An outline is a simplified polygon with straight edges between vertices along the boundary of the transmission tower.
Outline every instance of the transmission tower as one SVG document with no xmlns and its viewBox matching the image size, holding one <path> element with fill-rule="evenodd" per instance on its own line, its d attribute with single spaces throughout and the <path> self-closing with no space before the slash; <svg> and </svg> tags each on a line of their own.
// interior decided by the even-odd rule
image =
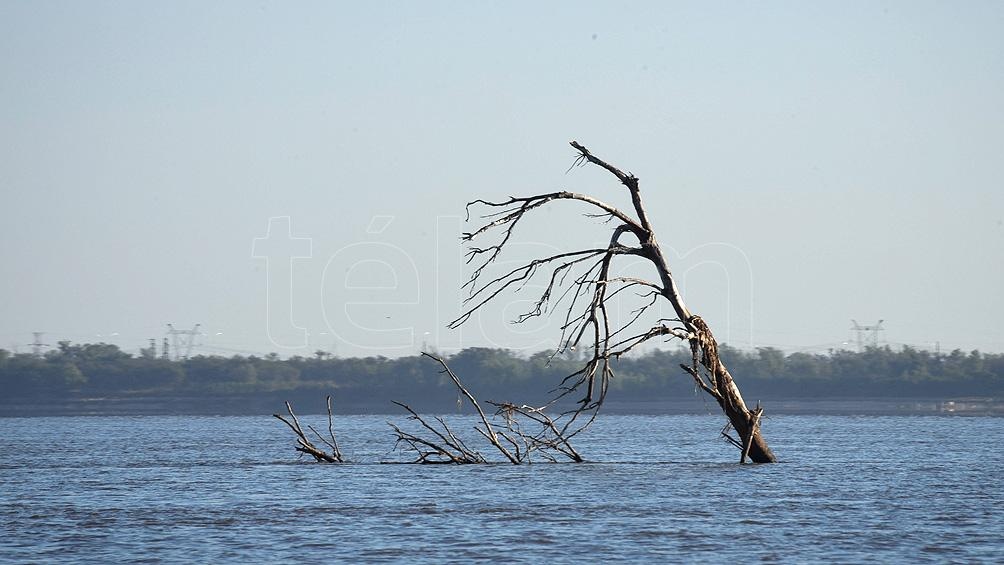
<svg viewBox="0 0 1004 565">
<path fill-rule="evenodd" d="M 140 354 L 143 358 L 150 359 L 156 358 L 156 338 L 148 338 L 149 348 L 140 348 Z"/>
<path fill-rule="evenodd" d="M 171 336 L 172 342 L 171 348 L 174 354 L 174 360 L 187 359 L 190 355 L 195 342 L 196 336 L 202 335 L 199 330 L 200 324 L 195 324 L 192 329 L 186 330 L 179 330 L 174 328 L 172 324 L 167 324 L 168 329 L 167 334 Z M 184 348 L 184 352 L 182 355 L 182 348 Z"/>
<path fill-rule="evenodd" d="M 868 347 L 878 347 L 879 340 L 879 336 L 878 332 L 885 331 L 881 324 L 885 321 L 881 319 L 873 325 L 860 325 L 857 321 L 852 319 L 852 325 L 851 330 L 856 331 L 856 340 L 859 353 L 863 351 Z"/>
<path fill-rule="evenodd" d="M 30 345 L 32 346 L 32 352 L 33 356 L 38 357 L 42 357 L 42 347 L 49 347 L 49 344 L 43 343 L 41 339 L 45 332 L 32 332 L 33 336 L 33 341 Z"/>
</svg>

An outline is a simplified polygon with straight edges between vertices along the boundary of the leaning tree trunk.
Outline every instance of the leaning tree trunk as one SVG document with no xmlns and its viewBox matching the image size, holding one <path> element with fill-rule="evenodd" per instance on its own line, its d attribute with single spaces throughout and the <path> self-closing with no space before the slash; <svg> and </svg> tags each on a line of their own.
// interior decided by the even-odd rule
<svg viewBox="0 0 1004 565">
<path fill-rule="evenodd" d="M 715 397 L 732 426 L 740 436 L 740 446 L 742 450 L 741 463 L 747 456 L 755 463 L 768 463 L 775 462 L 776 458 L 761 434 L 760 421 L 763 409 L 759 407 L 751 411 L 746 405 L 739 390 L 725 366 L 719 360 L 715 367 L 715 372 L 719 377 L 718 389 L 722 391 L 721 397 Z"/>
<path fill-rule="evenodd" d="M 699 316 L 692 314 L 685 304 L 653 233 L 647 247 L 652 261 L 660 275 L 663 286 L 663 295 L 671 304 L 688 331 L 685 336 L 690 345 L 693 355 L 693 361 L 691 367 L 681 366 L 690 373 L 700 387 L 716 399 L 729 421 L 741 438 L 737 441 L 723 432 L 724 436 L 735 444 L 741 451 L 740 462 L 744 462 L 748 456 L 753 463 L 768 463 L 777 461 L 763 437 L 760 428 L 760 421 L 763 410 L 758 406 L 753 411 L 748 408 L 737 385 L 726 367 L 719 357 L 717 342 L 708 326 Z M 707 378 L 702 378 L 699 366 L 707 372 Z M 637 179 L 632 183 L 637 187 Z"/>
<path fill-rule="evenodd" d="M 774 463 L 776 459 L 760 432 L 761 408 L 749 409 L 731 375 L 718 356 L 717 343 L 709 327 L 700 317 L 691 313 L 684 302 L 667 262 L 657 241 L 641 199 L 638 177 L 626 173 L 594 156 L 582 145 L 574 141 L 570 144 L 579 151 L 582 158 L 605 169 L 613 174 L 628 188 L 641 230 L 634 230 L 641 243 L 641 254 L 652 262 L 659 275 L 662 285 L 660 294 L 671 304 L 687 331 L 684 337 L 690 344 L 694 357 L 692 367 L 683 366 L 696 380 L 699 386 L 715 398 L 740 437 L 738 442 L 725 435 L 742 450 L 739 462 L 744 462 L 748 456 L 755 463 Z M 707 383 L 700 375 L 698 363 L 708 372 Z M 667 327 L 666 333 L 671 333 Z"/>
<path fill-rule="evenodd" d="M 728 376 L 730 383 L 726 393 L 726 400 L 719 400 L 720 405 L 727 416 L 733 428 L 738 431 L 743 445 L 744 455 L 749 457 L 755 463 L 771 463 L 777 460 L 762 435 L 759 424 L 763 409 L 750 410 L 746 407 L 739 390 Z M 728 374 L 724 366 L 720 365 L 721 369 Z"/>
</svg>

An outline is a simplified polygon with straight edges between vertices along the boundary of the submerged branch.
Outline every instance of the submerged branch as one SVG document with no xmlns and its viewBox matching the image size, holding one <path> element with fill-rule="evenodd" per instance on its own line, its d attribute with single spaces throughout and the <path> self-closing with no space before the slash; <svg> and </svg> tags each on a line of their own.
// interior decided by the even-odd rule
<svg viewBox="0 0 1004 565">
<path fill-rule="evenodd" d="M 488 417 L 476 397 L 466 388 L 444 359 L 433 354 L 422 353 L 427 357 L 437 362 L 442 368 L 441 372 L 448 375 L 460 394 L 468 399 L 477 412 L 481 427 L 475 425 L 474 430 L 485 439 L 511 464 L 531 463 L 533 454 L 538 453 L 550 461 L 556 461 L 555 454 L 560 454 L 575 462 L 581 462 L 584 458 L 571 446 L 570 439 L 542 409 L 505 403 L 488 402 L 497 408 L 493 417 Z M 465 442 L 456 435 L 444 419 L 437 417 L 438 426 L 431 424 L 405 403 L 394 402 L 410 413 L 409 419 L 417 422 L 425 434 L 405 431 L 395 424 L 391 424 L 397 438 L 396 447 L 416 453 L 415 463 L 444 463 L 459 464 L 486 463 L 487 459 L 477 451 L 468 447 Z M 526 432 L 527 422 L 533 422 L 542 428 L 538 432 Z"/>
<path fill-rule="evenodd" d="M 273 416 L 287 425 L 297 436 L 295 449 L 301 453 L 311 455 L 317 462 L 342 463 L 343 459 L 333 432 L 332 419 L 331 398 L 329 394 L 327 402 L 330 442 L 320 435 L 313 427 L 308 425 L 308 429 L 312 431 L 321 441 L 333 449 L 330 454 L 314 445 L 307 437 L 300 424 L 299 420 L 293 410 L 288 400 L 285 404 L 289 419 L 279 414 L 273 414 Z"/>
</svg>

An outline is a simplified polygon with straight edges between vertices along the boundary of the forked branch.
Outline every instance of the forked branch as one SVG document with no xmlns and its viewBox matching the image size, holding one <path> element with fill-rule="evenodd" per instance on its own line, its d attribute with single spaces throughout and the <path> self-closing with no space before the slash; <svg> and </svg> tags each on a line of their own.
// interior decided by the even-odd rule
<svg viewBox="0 0 1004 565">
<path fill-rule="evenodd" d="M 330 454 L 314 445 L 307 436 L 302 427 L 289 402 L 284 402 L 290 419 L 278 414 L 272 415 L 287 425 L 297 436 L 295 449 L 301 453 L 311 455 L 318 462 L 343 463 L 342 455 L 337 443 L 333 429 L 331 396 L 329 394 L 326 399 L 327 410 L 329 439 L 324 438 L 313 426 L 308 425 L 308 429 L 323 443 L 332 449 Z"/>
</svg>

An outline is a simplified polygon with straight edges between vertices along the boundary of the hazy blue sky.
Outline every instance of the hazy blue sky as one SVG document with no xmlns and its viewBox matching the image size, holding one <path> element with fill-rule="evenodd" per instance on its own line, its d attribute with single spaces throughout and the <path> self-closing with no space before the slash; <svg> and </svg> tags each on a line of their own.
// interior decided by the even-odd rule
<svg viewBox="0 0 1004 565">
<path fill-rule="evenodd" d="M 458 334 L 443 327 L 460 309 L 462 204 L 473 198 L 572 189 L 624 204 L 620 186 L 595 169 L 572 169 L 571 138 L 640 177 L 651 214 L 692 310 L 706 317 L 721 340 L 743 347 L 774 345 L 790 350 L 824 350 L 848 340 L 851 317 L 865 324 L 884 318 L 889 342 L 1004 352 L 1004 4 L 999 2 L 525 3 L 6 2 L 0 4 L 0 266 L 0 347 L 25 350 L 33 331 L 45 331 L 45 340 L 111 341 L 131 351 L 164 334 L 165 322 L 181 327 L 203 324 L 202 351 L 307 354 L 320 347 L 342 355 L 411 353 L 426 341 L 443 349 L 479 345 L 537 349 L 553 346 L 558 334 L 544 323 L 516 329 L 502 320 L 520 304 L 501 305 Z M 603 226 L 577 215 L 578 209 L 557 206 L 526 226 L 517 255 L 605 239 Z"/>
</svg>

